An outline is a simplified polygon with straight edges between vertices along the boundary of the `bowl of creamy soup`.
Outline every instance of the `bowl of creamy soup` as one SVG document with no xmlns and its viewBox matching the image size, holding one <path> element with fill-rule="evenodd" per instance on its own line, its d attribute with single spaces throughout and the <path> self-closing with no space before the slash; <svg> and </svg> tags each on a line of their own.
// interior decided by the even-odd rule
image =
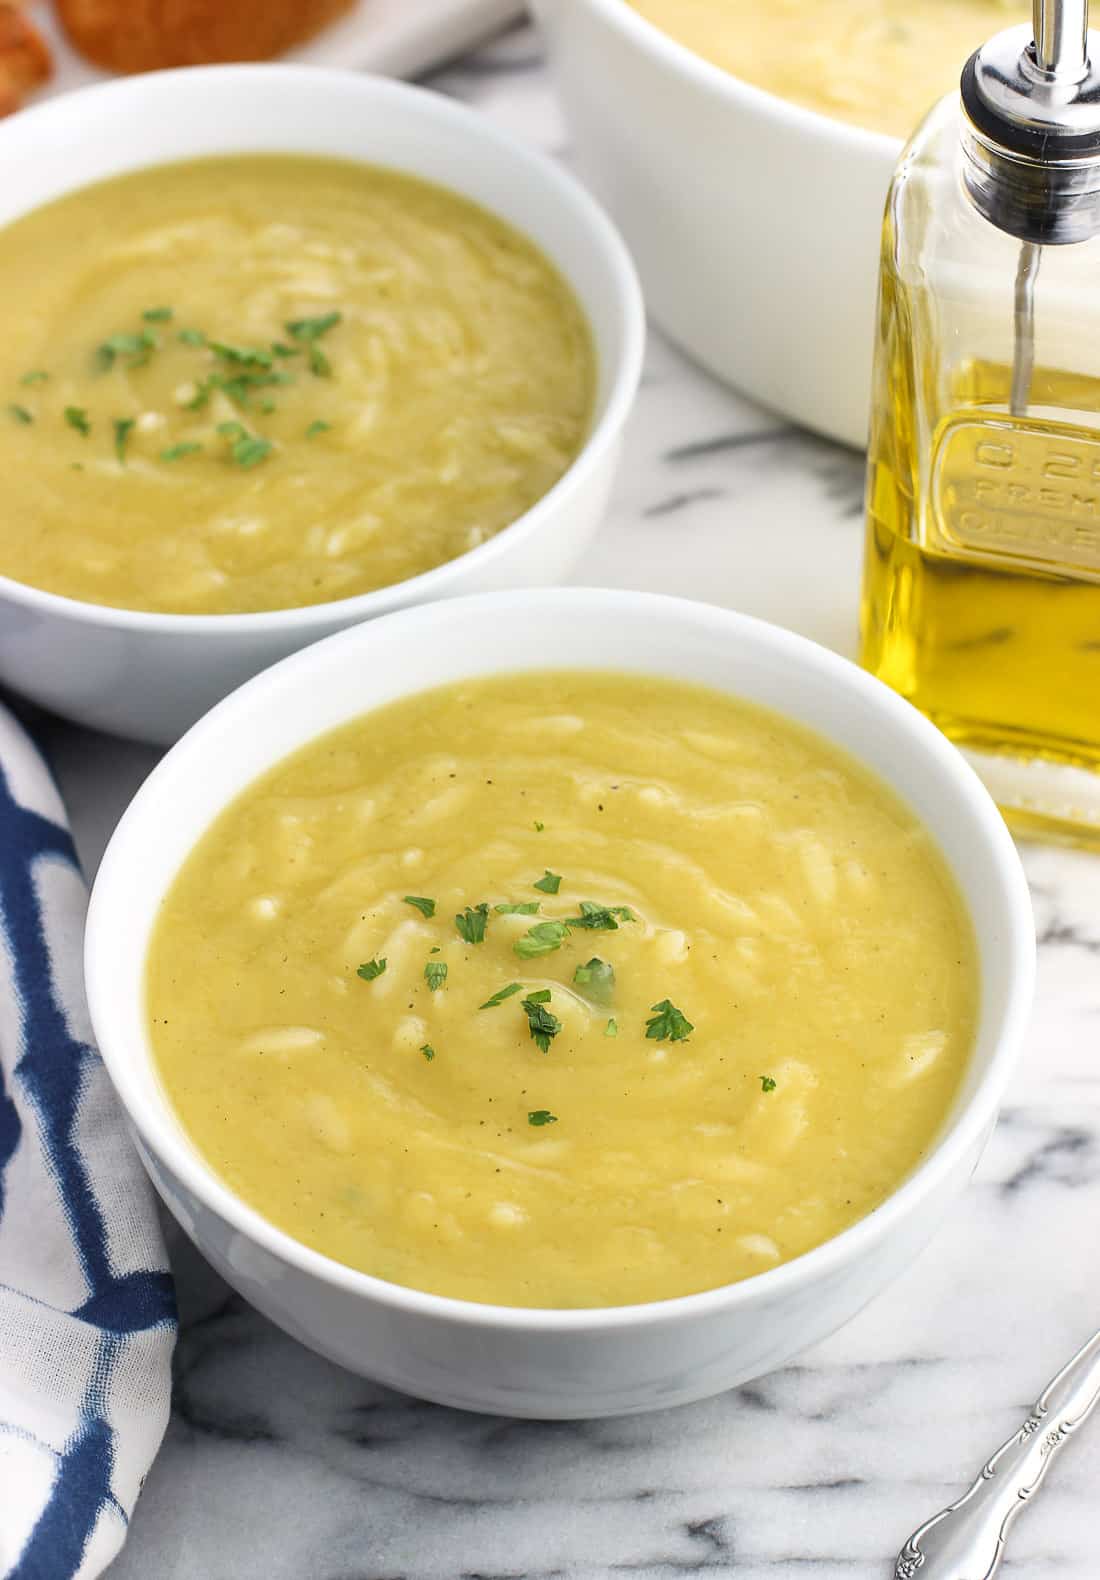
<svg viewBox="0 0 1100 1580">
<path fill-rule="evenodd" d="M 169 1207 L 220 1273 L 289 1332 L 348 1367 L 420 1396 L 467 1408 L 549 1418 L 624 1413 L 699 1398 L 779 1365 L 841 1323 L 912 1260 L 965 1183 L 989 1134 L 1024 1031 L 1033 975 L 1034 929 L 1018 857 L 995 807 L 964 762 L 918 713 L 854 666 L 794 635 L 719 609 L 649 595 L 559 588 L 484 595 L 399 613 L 332 637 L 256 678 L 210 713 L 161 762 L 126 813 L 103 861 L 90 906 L 85 967 L 94 1030 L 151 1176 Z"/>
<path fill-rule="evenodd" d="M 0 127 L 0 281 L 18 309 L 0 352 L 0 678 L 48 706 L 97 727 L 168 743 L 225 692 L 269 662 L 337 628 L 406 604 L 472 591 L 560 579 L 599 522 L 639 373 L 645 318 L 631 261 L 607 218 L 560 167 L 520 147 L 458 103 L 415 87 L 353 73 L 245 65 L 161 74 L 99 86 L 29 111 Z"/>
<path fill-rule="evenodd" d="M 866 441 L 879 239 L 888 182 L 905 138 L 937 99 L 956 89 L 965 60 L 986 38 L 1029 17 L 1025 0 L 774 0 L 535 0 L 583 175 L 618 222 L 638 264 L 650 309 L 659 325 L 701 363 L 769 407 L 827 435 L 861 447 Z"/>
</svg>

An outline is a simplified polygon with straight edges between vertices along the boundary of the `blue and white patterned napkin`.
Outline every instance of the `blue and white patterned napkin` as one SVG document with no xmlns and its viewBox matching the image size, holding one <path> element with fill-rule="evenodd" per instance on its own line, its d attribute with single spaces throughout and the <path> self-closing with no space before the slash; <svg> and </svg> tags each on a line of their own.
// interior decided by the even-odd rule
<svg viewBox="0 0 1100 1580">
<path fill-rule="evenodd" d="M 81 958 L 86 895 L 57 789 L 34 744 L 10 714 L 0 706 L 0 1575 L 12 1580 L 91 1580 L 113 1559 L 125 1537 L 130 1513 L 163 1434 L 169 1410 L 170 1362 L 176 1329 L 173 1292 L 151 1192 L 129 1140 L 108 1077 L 93 1045 L 84 997 Z"/>
</svg>

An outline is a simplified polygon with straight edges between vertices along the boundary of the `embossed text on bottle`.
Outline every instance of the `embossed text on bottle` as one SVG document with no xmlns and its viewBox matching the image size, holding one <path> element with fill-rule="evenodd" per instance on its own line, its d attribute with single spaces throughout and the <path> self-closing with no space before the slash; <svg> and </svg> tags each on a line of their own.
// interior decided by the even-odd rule
<svg viewBox="0 0 1100 1580">
<path fill-rule="evenodd" d="M 932 460 L 933 531 L 943 551 L 981 560 L 1008 558 L 1100 573 L 1100 439 L 1078 430 L 1025 420 L 949 419 L 938 437 Z"/>
</svg>

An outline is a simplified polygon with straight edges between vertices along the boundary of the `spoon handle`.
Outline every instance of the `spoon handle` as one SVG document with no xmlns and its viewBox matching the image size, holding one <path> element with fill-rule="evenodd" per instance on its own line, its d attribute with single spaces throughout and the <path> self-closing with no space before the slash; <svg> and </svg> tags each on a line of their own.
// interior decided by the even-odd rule
<svg viewBox="0 0 1100 1580">
<path fill-rule="evenodd" d="M 1046 1388 L 1017 1432 L 994 1453 L 968 1491 L 958 1500 L 922 1524 L 907 1541 L 896 1560 L 893 1580 L 991 1580 L 1000 1568 L 1008 1529 L 1019 1511 L 1038 1489 L 1054 1457 L 1100 1402 L 1100 1334 L 1094 1334 Z"/>
</svg>

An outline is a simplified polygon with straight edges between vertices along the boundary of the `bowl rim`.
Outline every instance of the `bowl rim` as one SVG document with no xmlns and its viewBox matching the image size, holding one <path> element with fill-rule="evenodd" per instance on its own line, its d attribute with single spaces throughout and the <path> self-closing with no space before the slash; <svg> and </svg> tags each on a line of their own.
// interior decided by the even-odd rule
<svg viewBox="0 0 1100 1580">
<path fill-rule="evenodd" d="M 838 119 L 758 86 L 699 55 L 637 11 L 627 0 L 574 0 L 587 7 L 643 51 L 711 97 L 744 102 L 749 107 L 788 124 L 795 131 L 808 132 L 819 138 L 828 134 L 847 147 L 889 158 L 891 166 L 896 163 L 905 139 Z M 560 4 L 562 0 L 540 0 L 547 7 Z"/>
<path fill-rule="evenodd" d="M 982 831 L 991 871 L 1000 882 L 1005 906 L 1002 951 L 1009 969 L 1004 1001 L 988 1061 L 969 1099 L 960 1106 L 923 1159 L 879 1205 L 837 1234 L 791 1260 L 732 1284 L 663 1300 L 607 1307 L 566 1309 L 480 1303 L 405 1287 L 351 1268 L 303 1244 L 238 1197 L 204 1160 L 166 1104 L 164 1116 L 149 1112 L 131 1085 L 131 1057 L 113 1054 L 112 1031 L 118 994 L 98 919 L 114 889 L 125 891 L 140 869 L 140 838 L 131 853 L 135 816 L 157 796 L 160 780 L 181 770 L 188 778 L 201 771 L 205 740 L 236 714 L 243 721 L 295 671 L 305 672 L 343 647 L 348 665 L 361 661 L 361 648 L 398 622 L 409 628 L 410 640 L 439 613 L 432 605 L 418 605 L 336 633 L 286 658 L 238 688 L 196 723 L 168 753 L 140 788 L 112 835 L 93 888 L 88 911 L 84 958 L 87 996 L 94 1032 L 114 1088 L 142 1144 L 208 1211 L 282 1263 L 335 1289 L 409 1317 L 526 1334 L 560 1334 L 662 1327 L 771 1299 L 842 1270 L 880 1242 L 980 1146 L 991 1128 L 1021 1049 L 1032 1003 L 1036 950 L 1034 921 L 1026 878 L 1007 825 L 977 775 L 935 726 L 900 696 L 846 658 L 792 631 L 735 611 L 670 595 L 595 588 L 559 587 L 473 594 L 443 606 L 455 617 L 464 609 L 485 625 L 497 610 L 518 604 L 546 616 L 565 604 L 604 617 L 619 611 L 644 615 L 652 622 L 676 617 L 786 661 L 813 666 L 850 695 L 854 709 L 889 715 L 911 735 L 914 754 L 931 758 L 947 792 L 965 804 Z M 255 769 L 222 803 L 216 815 L 279 758 Z M 148 947 L 149 930 L 142 937 L 142 970 Z M 423 688 L 397 689 L 394 700 Z M 491 665 L 479 673 L 507 672 Z M 148 1042 L 141 1058 L 151 1064 Z"/>
<path fill-rule="evenodd" d="M 468 104 L 421 85 L 349 69 L 280 62 L 259 62 L 168 69 L 98 82 L 29 107 L 0 126 L 0 161 L 7 142 L 79 112 L 89 98 L 123 98 L 175 84 L 201 98 L 211 78 L 276 91 L 287 80 L 322 95 L 337 83 L 376 105 L 401 99 L 459 136 L 469 131 L 516 163 L 517 174 L 542 183 L 546 203 L 574 213 L 589 237 L 611 281 L 621 347 L 616 363 L 605 362 L 601 331 L 588 314 L 567 271 L 553 264 L 577 298 L 590 330 L 597 369 L 603 364 L 608 388 L 602 412 L 595 414 L 579 451 L 552 487 L 492 538 L 420 574 L 345 598 L 280 609 L 218 614 L 147 611 L 93 603 L 43 589 L 0 574 L 0 598 L 42 614 L 111 631 L 254 638 L 368 620 L 406 605 L 450 596 L 450 584 L 491 565 L 494 560 L 534 534 L 601 465 L 619 437 L 632 408 L 642 370 L 647 332 L 644 298 L 633 260 L 615 225 L 600 204 L 560 161 L 513 137 Z M 36 211 L 33 204 L 0 228 Z M 84 181 L 67 190 L 73 192 L 98 183 Z"/>
</svg>

